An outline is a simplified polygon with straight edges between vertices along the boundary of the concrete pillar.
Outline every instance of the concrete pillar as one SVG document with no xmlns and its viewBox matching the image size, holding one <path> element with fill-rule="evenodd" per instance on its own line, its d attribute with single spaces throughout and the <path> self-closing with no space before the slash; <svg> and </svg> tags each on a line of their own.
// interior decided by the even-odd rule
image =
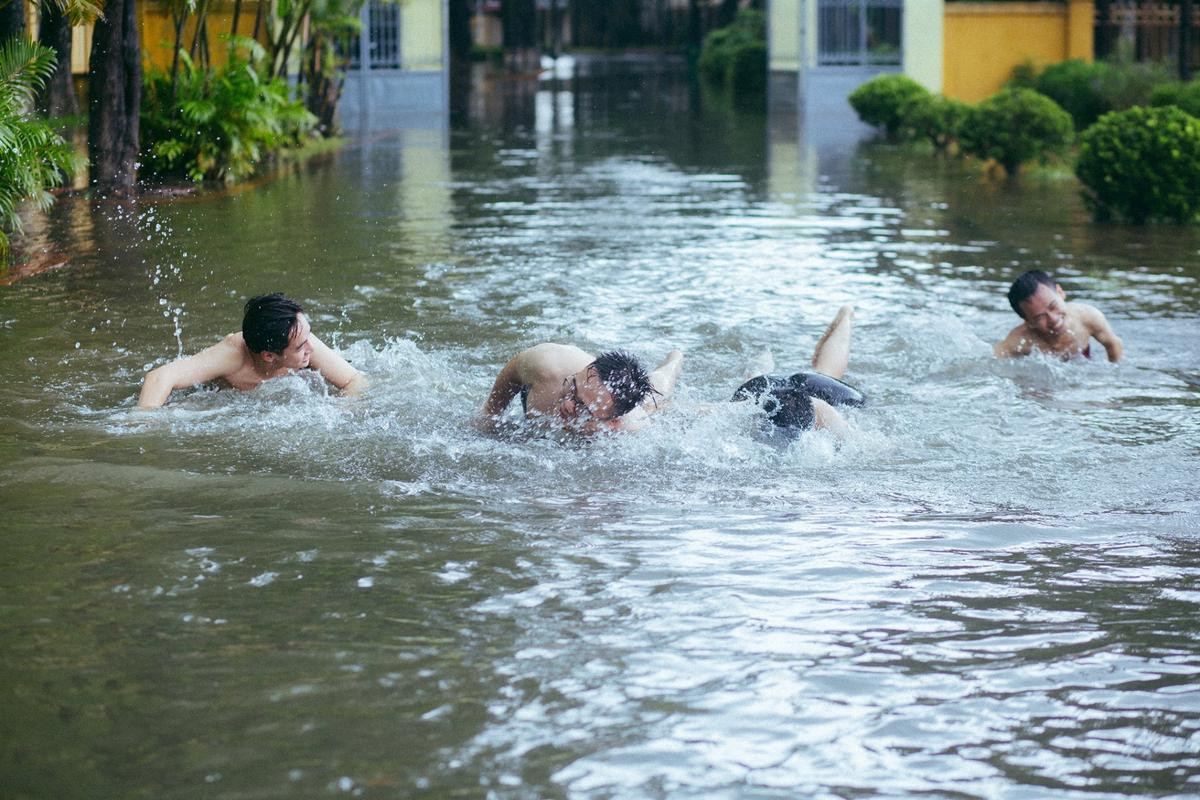
<svg viewBox="0 0 1200 800">
<path fill-rule="evenodd" d="M 903 72 L 935 93 L 942 91 L 944 78 L 944 36 L 943 32 L 944 0 L 905 0 L 902 38 Z"/>
</svg>

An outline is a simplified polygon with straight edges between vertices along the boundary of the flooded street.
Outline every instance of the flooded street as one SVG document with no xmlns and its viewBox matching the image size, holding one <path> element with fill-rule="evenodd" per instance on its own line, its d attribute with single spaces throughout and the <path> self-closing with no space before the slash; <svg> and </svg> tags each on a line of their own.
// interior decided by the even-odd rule
<svg viewBox="0 0 1200 800">
<path fill-rule="evenodd" d="M 0 287 L 0 603 L 0 769 L 6 797 L 494 797 L 499 798 L 1180 797 L 1200 795 L 1200 236 L 1194 228 L 1100 227 L 1089 221 L 1069 175 L 1037 170 L 1015 186 L 992 182 L 971 165 L 868 142 L 814 150 L 800 122 L 711 108 L 676 70 L 641 65 L 540 84 L 483 80 L 451 129 L 377 133 L 252 191 L 121 209 L 65 199 L 34 233 L 32 248 L 65 255 L 68 265 Z M 674 346 L 686 353 L 678 394 L 645 431 L 584 443 L 551 437 L 487 437 L 470 426 L 503 363 L 519 350 L 545 340 L 632 352 L 654 365 Z M 189 390 L 154 413 L 134 408 L 143 372 L 237 329 L 247 296 L 281 290 L 306 305 L 315 334 L 371 377 L 361 399 L 340 398 L 302 374 L 247 392 Z M 869 396 L 844 444 L 818 431 L 787 442 L 763 437 L 753 410 L 725 402 L 756 364 L 798 371 L 840 304 L 857 307 L 848 379 Z M 1126 345 L 1125 361 L 994 360 L 990 347 L 1018 322 L 1003 295 L 1015 274 L 1034 267 L 1054 273 L 1069 296 L 1100 307 Z"/>
</svg>

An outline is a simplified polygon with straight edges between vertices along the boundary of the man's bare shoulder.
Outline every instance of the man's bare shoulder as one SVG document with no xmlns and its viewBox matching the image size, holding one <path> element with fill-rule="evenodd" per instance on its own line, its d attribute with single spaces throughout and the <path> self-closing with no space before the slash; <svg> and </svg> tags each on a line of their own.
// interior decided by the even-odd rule
<svg viewBox="0 0 1200 800">
<path fill-rule="evenodd" d="M 552 343 L 540 343 L 521 352 L 518 357 L 522 375 L 527 382 L 542 377 L 552 377 L 575 372 L 581 369 L 593 360 L 586 352 L 575 346 Z"/>
<path fill-rule="evenodd" d="M 223 337 L 220 341 L 203 351 L 198 356 L 214 366 L 219 373 L 218 377 L 223 378 L 236 387 L 241 388 L 245 385 L 257 384 L 258 380 L 247 380 L 250 376 L 242 373 L 254 373 L 252 359 L 241 332 L 234 332 Z"/>
<path fill-rule="evenodd" d="M 996 356 L 1000 358 L 1026 355 L 1030 353 L 1035 343 L 1035 336 L 1026 323 L 1022 322 L 1011 329 L 1007 336 L 1002 340 L 994 345 L 994 351 Z"/>
<path fill-rule="evenodd" d="M 1102 312 L 1096 307 L 1090 304 L 1081 302 L 1074 302 L 1066 304 L 1068 309 L 1077 319 L 1079 319 L 1093 327 L 1104 323 L 1105 318 Z"/>
</svg>

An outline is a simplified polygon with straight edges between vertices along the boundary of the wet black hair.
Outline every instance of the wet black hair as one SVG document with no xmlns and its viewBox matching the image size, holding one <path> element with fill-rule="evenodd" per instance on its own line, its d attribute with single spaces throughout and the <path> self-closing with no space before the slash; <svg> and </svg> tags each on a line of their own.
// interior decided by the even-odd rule
<svg viewBox="0 0 1200 800">
<path fill-rule="evenodd" d="M 287 347 L 290 336 L 297 323 L 297 317 L 303 310 L 299 304 L 280 293 L 272 293 L 253 297 L 246 302 L 242 328 L 244 341 L 251 352 L 257 353 L 268 352 L 279 354 Z"/>
<path fill-rule="evenodd" d="M 1019 305 L 1036 293 L 1039 285 L 1044 285 L 1052 289 L 1057 285 L 1054 279 L 1045 272 L 1038 270 L 1029 270 L 1020 275 L 1012 284 L 1007 294 L 1008 300 L 1014 312 L 1024 319 L 1025 315 Z"/>
<path fill-rule="evenodd" d="M 593 369 L 612 396 L 613 402 L 612 418 L 620 417 L 637 406 L 648 396 L 661 394 L 652 386 L 648 375 L 638 359 L 631 355 L 622 351 L 611 351 L 600 354 L 588 368 Z"/>
</svg>

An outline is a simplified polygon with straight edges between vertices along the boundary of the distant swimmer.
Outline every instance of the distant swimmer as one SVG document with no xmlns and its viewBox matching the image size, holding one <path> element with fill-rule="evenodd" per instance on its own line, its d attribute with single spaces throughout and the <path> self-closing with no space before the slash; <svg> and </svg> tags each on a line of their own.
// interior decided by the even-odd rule
<svg viewBox="0 0 1200 800">
<path fill-rule="evenodd" d="M 500 372 L 481 412 L 481 427 L 495 431 L 500 417 L 514 397 L 520 395 L 526 419 L 547 421 L 584 434 L 636 429 L 672 395 L 681 369 L 682 353 L 674 348 L 650 374 L 634 356 L 619 351 L 607 352 L 595 357 L 574 346 L 550 343 L 544 343 L 526 349 L 511 359 Z"/>
<path fill-rule="evenodd" d="M 994 346 L 996 357 L 1004 358 L 1029 355 L 1034 349 L 1068 359 L 1078 355 L 1091 358 L 1090 340 L 1094 338 L 1104 347 L 1109 361 L 1116 362 L 1123 357 L 1123 342 L 1115 334 L 1102 313 L 1090 304 L 1066 302 L 1064 290 L 1045 272 L 1034 270 L 1023 273 L 1008 290 L 1008 302 L 1024 322 L 1012 329 L 1005 339 Z"/>
<path fill-rule="evenodd" d="M 761 375 L 751 379 L 736 390 L 732 399 L 736 401 L 754 401 L 760 405 L 775 428 L 790 432 L 820 427 L 842 435 L 849 427 L 835 406 L 863 406 L 866 398 L 860 391 L 840 380 L 848 364 L 853 314 L 853 308 L 847 304 L 841 308 L 816 346 L 812 360 L 813 371 L 796 373 L 790 376 Z"/>
<path fill-rule="evenodd" d="M 237 390 L 251 390 L 267 380 L 305 369 L 316 369 L 325 380 L 347 395 L 357 394 L 366 384 L 365 377 L 311 333 L 310 324 L 300 305 L 278 293 L 253 297 L 246 303 L 242 331 L 225 336 L 220 342 L 192 356 L 163 365 L 146 374 L 137 405 L 143 409 L 157 408 L 164 404 L 173 390 L 220 380 Z"/>
</svg>

